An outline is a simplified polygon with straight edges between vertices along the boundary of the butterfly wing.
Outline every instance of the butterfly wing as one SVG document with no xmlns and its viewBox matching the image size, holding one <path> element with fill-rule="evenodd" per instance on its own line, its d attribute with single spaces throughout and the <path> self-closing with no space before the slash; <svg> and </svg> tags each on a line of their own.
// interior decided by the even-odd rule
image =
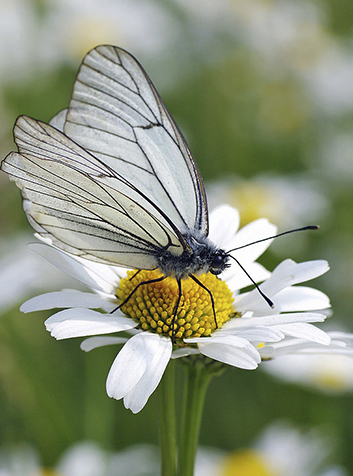
<svg viewBox="0 0 353 476">
<path fill-rule="evenodd" d="M 11 153 L 2 163 L 2 167 L 21 189 L 28 218 L 38 233 L 51 239 L 56 246 L 71 253 L 97 261 L 124 266 L 151 269 L 157 267 L 158 250 L 166 249 L 179 256 L 188 246 L 182 234 L 208 235 L 208 218 L 204 187 L 196 165 L 181 134 L 144 70 L 133 57 L 121 49 L 109 46 L 100 46 L 88 53 L 82 64 L 76 80 L 69 108 L 53 120 L 54 127 L 26 117 L 19 117 L 13 133 L 20 153 Z"/>
<path fill-rule="evenodd" d="M 98 46 L 87 54 L 82 63 L 76 79 L 72 96 L 64 125 L 64 133 L 118 173 L 140 190 L 164 212 L 182 233 L 194 233 L 205 236 L 208 234 L 208 217 L 204 186 L 201 176 L 184 139 L 148 76 L 137 60 L 124 50 L 111 46 Z M 133 194 L 134 199 L 141 200 Z"/>
<path fill-rule="evenodd" d="M 24 209 L 31 224 L 40 235 L 51 240 L 55 246 L 70 253 L 99 262 L 137 268 L 152 269 L 158 267 L 157 256 L 162 247 L 177 255 L 184 251 L 183 238 L 155 207 L 153 215 L 129 196 L 118 190 L 120 184 L 124 191 L 130 190 L 123 179 L 107 166 L 62 133 L 51 126 L 22 115 L 17 120 L 14 131 L 19 153 L 10 153 L 2 163 L 2 168 L 20 188 L 24 201 Z M 113 188 L 109 182 L 115 183 Z"/>
</svg>

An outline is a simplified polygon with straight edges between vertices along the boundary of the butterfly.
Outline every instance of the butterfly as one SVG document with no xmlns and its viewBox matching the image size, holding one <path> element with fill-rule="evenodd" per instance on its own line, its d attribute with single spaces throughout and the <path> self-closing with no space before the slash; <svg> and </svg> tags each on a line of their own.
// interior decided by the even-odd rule
<svg viewBox="0 0 353 476">
<path fill-rule="evenodd" d="M 124 50 L 114 46 L 102 45 L 93 49 L 85 56 L 77 74 L 69 107 L 55 116 L 49 124 L 24 116 L 18 117 L 14 129 L 14 139 L 19 151 L 10 153 L 2 162 L 1 167 L 20 188 L 25 212 L 30 223 L 40 236 L 51 241 L 54 246 L 73 255 L 105 264 L 147 270 L 160 269 L 162 277 L 147 282 L 161 280 L 168 276 L 174 276 L 178 283 L 179 294 L 175 307 L 176 314 L 182 293 L 182 280 L 190 277 L 208 291 L 214 309 L 212 293 L 200 282 L 197 276 L 208 272 L 219 276 L 230 264 L 231 253 L 215 246 L 208 238 L 208 211 L 204 184 L 198 168 L 183 136 L 144 69 L 134 57 Z"/>
</svg>

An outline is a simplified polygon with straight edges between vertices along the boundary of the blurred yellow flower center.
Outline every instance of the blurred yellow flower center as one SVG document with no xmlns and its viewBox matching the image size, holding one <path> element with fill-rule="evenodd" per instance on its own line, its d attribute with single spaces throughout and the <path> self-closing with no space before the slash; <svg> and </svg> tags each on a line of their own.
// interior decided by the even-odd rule
<svg viewBox="0 0 353 476">
<path fill-rule="evenodd" d="M 210 273 L 201 275 L 198 279 L 212 294 L 216 313 L 216 321 L 214 316 L 210 294 L 198 284 L 190 278 L 181 281 L 182 294 L 175 317 L 174 313 L 179 293 L 177 281 L 172 277 L 167 277 L 159 282 L 144 284 L 145 282 L 164 276 L 158 271 L 152 271 L 142 270 L 138 271 L 128 271 L 128 277 L 121 280 L 117 292 L 118 299 L 122 302 L 136 289 L 133 294 L 121 308 L 122 312 L 138 322 L 141 329 L 167 335 L 176 339 L 181 339 L 193 337 L 208 336 L 218 327 L 219 328 L 234 315 L 233 299 L 232 294 L 225 282 Z M 174 333 L 172 328 L 174 322 Z"/>
<path fill-rule="evenodd" d="M 337 392 L 346 391 L 350 389 L 349 379 L 339 374 L 337 371 L 335 375 L 333 372 L 318 372 L 312 377 L 312 382 L 318 385 L 322 390 L 330 392 Z"/>
<path fill-rule="evenodd" d="M 224 476 L 274 476 L 273 472 L 269 470 L 268 465 L 260 453 L 250 449 L 245 449 L 229 454 L 224 460 L 219 475 Z"/>
<path fill-rule="evenodd" d="M 56 470 L 52 469 L 44 468 L 46 469 L 42 469 L 39 474 L 41 475 L 39 476 L 61 476 Z"/>
<path fill-rule="evenodd" d="M 241 183 L 231 190 L 231 197 L 234 204 L 239 211 L 243 225 L 251 222 L 264 216 L 269 217 L 270 214 L 273 220 L 275 220 L 281 210 L 281 202 L 278 198 L 277 194 L 266 185 L 264 184 L 247 182 L 243 184 Z"/>
</svg>

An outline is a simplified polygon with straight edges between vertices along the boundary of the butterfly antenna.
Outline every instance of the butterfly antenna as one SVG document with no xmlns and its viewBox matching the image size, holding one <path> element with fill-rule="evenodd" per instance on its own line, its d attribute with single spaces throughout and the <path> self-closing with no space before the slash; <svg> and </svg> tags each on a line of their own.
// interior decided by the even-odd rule
<svg viewBox="0 0 353 476">
<path fill-rule="evenodd" d="M 317 225 L 309 225 L 307 226 L 290 230 L 265 238 L 251 242 L 246 244 L 227 251 L 227 254 L 231 253 L 231 252 L 239 250 L 255 244 L 256 244 L 273 239 L 289 234 L 301 231 L 314 230 L 321 228 Z"/>
<path fill-rule="evenodd" d="M 259 286 L 253 279 L 250 275 L 237 259 L 234 256 L 230 255 L 229 255 L 238 265 L 243 271 L 250 280 L 255 287 L 259 293 L 261 295 L 271 308 L 274 308 L 274 304 L 263 292 Z"/>
<path fill-rule="evenodd" d="M 307 226 L 290 230 L 265 238 L 251 242 L 246 244 L 227 251 L 227 255 L 234 260 L 243 271 L 250 280 L 260 294 L 269 305 L 272 308 L 274 308 L 274 303 L 265 295 L 257 284 L 249 274 L 246 270 L 236 258 L 229 253 L 239 250 L 252 245 L 256 244 L 276 238 L 289 234 L 301 231 L 312 230 L 316 230 L 320 227 L 316 225 L 309 225 Z"/>
</svg>

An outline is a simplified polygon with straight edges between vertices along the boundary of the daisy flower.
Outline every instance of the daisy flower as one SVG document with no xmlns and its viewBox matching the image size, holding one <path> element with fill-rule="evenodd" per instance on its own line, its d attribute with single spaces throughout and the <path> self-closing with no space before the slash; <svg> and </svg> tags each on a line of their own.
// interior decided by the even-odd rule
<svg viewBox="0 0 353 476">
<path fill-rule="evenodd" d="M 308 223 L 327 219 L 330 209 L 328 198 L 321 192 L 321 185 L 307 174 L 296 174 L 284 176 L 272 174 L 260 174 L 250 179 L 246 179 L 235 176 L 217 180 L 207 184 L 207 197 L 211 209 L 222 204 L 227 203 L 238 209 L 243 225 L 263 216 L 276 223 L 281 223 L 282 228 L 289 229 L 296 228 Z M 299 236 L 295 235 L 292 239 L 298 241 Z M 300 200 L 296 199 L 300 195 Z"/>
<path fill-rule="evenodd" d="M 201 283 L 212 293 L 216 315 L 215 320 L 209 292 L 191 279 L 182 280 L 182 298 L 174 318 L 174 310 L 179 288 L 174 277 L 168 277 L 159 282 L 142 284 L 160 275 L 159 271 L 134 271 L 92 262 L 63 252 L 41 243 L 32 244 L 31 248 L 59 268 L 88 286 L 93 292 L 66 290 L 44 294 L 31 299 L 20 308 L 24 312 L 62 308 L 46 321 L 46 329 L 57 339 L 91 336 L 80 344 L 83 350 L 89 351 L 97 347 L 112 344 L 124 344 L 111 367 L 106 384 L 108 396 L 124 400 L 124 405 L 134 413 L 139 412 L 158 385 L 170 359 L 199 354 L 225 364 L 249 370 L 256 369 L 261 361 L 261 348 L 270 353 L 273 343 L 285 342 L 290 337 L 324 346 L 330 345 L 330 336 L 310 323 L 324 321 L 325 314 L 312 311 L 329 307 L 328 297 L 318 290 L 293 285 L 315 278 L 328 270 L 327 261 L 313 261 L 298 264 L 291 260 L 284 261 L 271 273 L 255 261 L 269 245 L 271 239 L 231 252 L 255 282 L 262 282 L 261 289 L 275 303 L 272 309 L 256 289 L 249 292 L 240 292 L 251 284 L 250 279 L 235 262 L 218 277 L 210 274 L 198 276 Z M 210 239 L 222 249 L 233 249 L 274 235 L 277 228 L 265 219 L 256 220 L 239 230 L 239 214 L 235 209 L 225 205 L 217 208 L 210 214 Z M 121 308 L 116 308 L 128 298 Z M 118 334 L 109 337 L 104 334 Z"/>
<path fill-rule="evenodd" d="M 231 452 L 225 452 L 212 448 L 200 448 L 197 455 L 195 476 L 256 475 L 297 476 L 301 475 L 310 476 L 343 476 L 347 474 L 346 470 L 341 466 L 329 464 L 333 454 L 334 442 L 331 435 L 325 434 L 320 428 L 312 428 L 306 431 L 302 431 L 285 421 L 278 421 L 265 428 L 251 446 L 235 450 Z"/>
</svg>

